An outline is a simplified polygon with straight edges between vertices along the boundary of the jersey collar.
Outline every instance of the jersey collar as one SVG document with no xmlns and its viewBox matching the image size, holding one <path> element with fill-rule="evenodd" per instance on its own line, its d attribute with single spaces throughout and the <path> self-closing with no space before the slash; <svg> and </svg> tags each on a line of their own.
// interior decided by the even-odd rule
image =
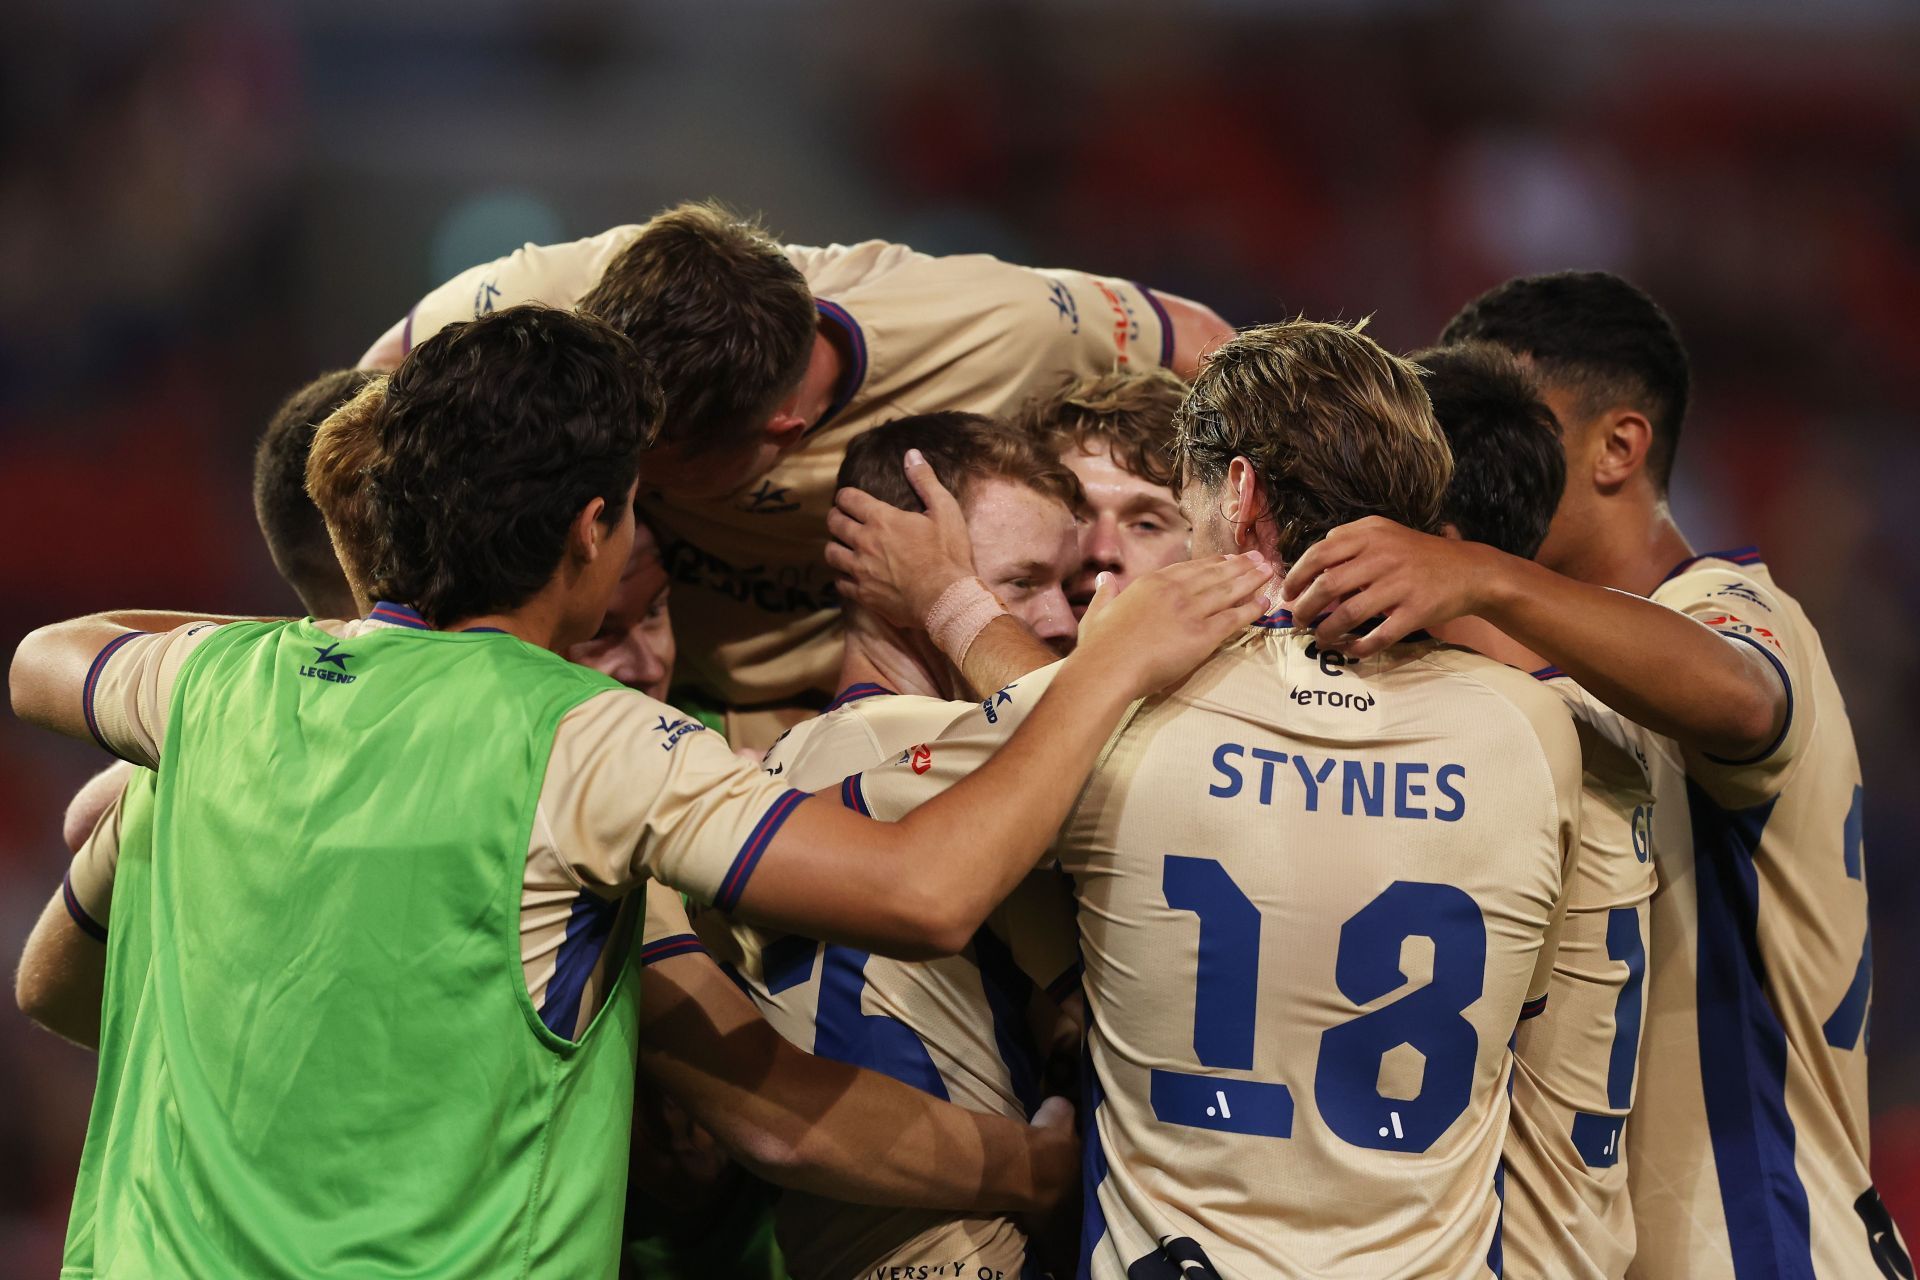
<svg viewBox="0 0 1920 1280">
<path fill-rule="evenodd" d="M 417 611 L 409 606 L 383 601 L 376 603 L 367 616 L 367 621 L 411 629 L 424 630 L 434 630 Z M 471 627 L 462 629 L 462 634 L 506 634 L 502 629 L 493 627 Z"/>
<path fill-rule="evenodd" d="M 1761 565 L 1763 561 L 1758 546 L 1747 546 L 1741 548 L 1703 553 L 1681 561 L 1662 578 L 1662 586 L 1699 563 L 1710 560 L 1719 560 L 1745 566 Z"/>
<path fill-rule="evenodd" d="M 836 389 L 834 398 L 825 412 L 808 430 L 808 435 L 824 427 L 847 407 L 862 387 L 868 372 L 868 349 L 863 329 L 850 313 L 837 303 L 816 298 L 815 307 L 821 322 L 832 326 L 843 334 L 850 352 L 851 362 Z"/>
<path fill-rule="evenodd" d="M 844 689 L 831 700 L 822 713 L 832 712 L 852 702 L 876 696 L 895 696 L 895 691 L 878 684 L 869 682 L 857 682 Z"/>
</svg>

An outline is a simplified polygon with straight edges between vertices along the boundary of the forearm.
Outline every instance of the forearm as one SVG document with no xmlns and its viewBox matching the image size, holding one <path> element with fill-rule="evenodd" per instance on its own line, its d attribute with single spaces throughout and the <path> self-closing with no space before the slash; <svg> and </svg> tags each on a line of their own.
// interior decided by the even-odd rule
<svg viewBox="0 0 1920 1280">
<path fill-rule="evenodd" d="M 106 954 L 105 945 L 83 934 L 68 914 L 61 894 L 56 893 L 44 908 L 24 948 L 16 975 L 16 1002 L 23 1013 L 36 1024 L 84 1048 L 98 1050 Z"/>
<path fill-rule="evenodd" d="M 1527 561 L 1491 553 L 1499 558 L 1490 568 L 1487 600 L 1479 615 L 1566 672 L 1599 700 L 1628 719 L 1696 749 L 1738 759 L 1753 754 L 1776 736 L 1786 713 L 1786 692 L 1774 670 L 1758 652 L 1731 642 L 1690 617 L 1637 596 L 1577 582 Z"/>
<path fill-rule="evenodd" d="M 1039 638 L 1020 620 L 1009 614 L 992 620 L 974 639 L 957 665 L 964 680 L 976 697 L 985 697 L 1030 673 L 1059 660 L 1060 655 Z"/>
<path fill-rule="evenodd" d="M 914 878 L 947 916 L 945 941 L 964 945 L 989 914 L 1033 868 L 1068 815 L 1107 740 L 1133 700 L 1132 686 L 1095 669 L 1091 662 L 1069 658 L 1024 724 L 975 772 L 910 813 L 896 825 L 897 840 L 915 853 Z"/>
<path fill-rule="evenodd" d="M 1072 1183 L 1075 1159 L 1072 1141 L 1063 1131 L 1039 1131 L 1011 1118 L 968 1112 L 880 1074 L 808 1054 L 781 1038 L 705 958 L 672 960 L 647 975 L 641 1068 L 749 1169 L 780 1185 L 855 1203 L 962 1211 L 1027 1212 L 1042 1208 Z M 698 984 L 699 1000 L 661 986 L 668 966 L 680 967 L 679 979 Z"/>
</svg>

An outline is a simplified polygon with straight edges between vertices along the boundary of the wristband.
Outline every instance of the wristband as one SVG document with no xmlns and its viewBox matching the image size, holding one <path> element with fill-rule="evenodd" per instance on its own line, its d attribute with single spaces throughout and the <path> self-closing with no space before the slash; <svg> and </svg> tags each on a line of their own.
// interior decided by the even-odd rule
<svg viewBox="0 0 1920 1280">
<path fill-rule="evenodd" d="M 956 581 L 944 591 L 929 610 L 924 622 L 925 630 L 938 648 L 957 666 L 963 664 L 966 653 L 983 629 L 1007 611 L 981 580 L 976 577 Z"/>
</svg>

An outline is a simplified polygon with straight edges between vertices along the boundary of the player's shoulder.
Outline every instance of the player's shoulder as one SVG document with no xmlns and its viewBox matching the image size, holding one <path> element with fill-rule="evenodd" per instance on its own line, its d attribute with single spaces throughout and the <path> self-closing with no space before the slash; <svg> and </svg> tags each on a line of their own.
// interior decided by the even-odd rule
<svg viewBox="0 0 1920 1280">
<path fill-rule="evenodd" d="M 1478 700 L 1484 707 L 1503 708 L 1529 725 L 1544 750 L 1556 757 L 1579 758 L 1578 740 L 1567 692 L 1550 687 L 1552 683 L 1471 650 L 1440 644 L 1421 657 L 1420 666 L 1442 678 L 1442 696 L 1465 703 Z M 1487 730 L 1500 733 L 1498 724 L 1486 723 Z"/>
<path fill-rule="evenodd" d="M 1788 612 L 1789 598 L 1781 591 L 1757 546 L 1710 552 L 1689 558 L 1674 567 L 1648 597 L 1657 603 L 1694 613 L 1702 605 L 1712 604 L 1736 615 L 1742 608 L 1783 615 Z"/>
<path fill-rule="evenodd" d="M 877 283 L 902 270 L 927 265 L 937 260 L 908 246 L 883 240 L 868 240 L 849 244 L 835 243 L 823 246 L 789 244 L 783 247 L 788 259 L 801 273 L 816 296 L 831 301 L 863 287 Z"/>
<path fill-rule="evenodd" d="M 691 737 L 711 738 L 724 747 L 724 742 L 700 720 L 637 689 L 630 688 L 586 668 L 578 668 L 584 677 L 577 682 L 588 695 L 564 714 L 558 731 L 563 739 L 580 746 L 618 743 L 669 754 Z"/>
</svg>

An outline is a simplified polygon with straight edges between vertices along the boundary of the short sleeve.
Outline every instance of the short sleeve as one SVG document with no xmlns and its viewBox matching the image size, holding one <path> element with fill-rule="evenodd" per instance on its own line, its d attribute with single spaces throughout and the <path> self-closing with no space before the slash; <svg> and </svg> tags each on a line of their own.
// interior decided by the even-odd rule
<svg viewBox="0 0 1920 1280">
<path fill-rule="evenodd" d="M 71 861 L 63 883 L 62 897 L 69 915 L 82 932 L 102 942 L 106 939 L 111 900 L 121 843 L 123 794 L 112 801 Z"/>
<path fill-rule="evenodd" d="M 116 756 L 145 767 L 158 768 L 174 686 L 187 658 L 222 625 L 212 621 L 195 621 L 164 633 L 125 632 L 107 643 L 92 661 L 83 688 L 84 712 L 87 725 L 98 744 Z"/>
<path fill-rule="evenodd" d="M 1161 302 L 1148 287 L 1132 282 L 1070 269 L 1036 269 L 1035 273 L 1047 281 L 1050 305 L 1068 307 L 1067 342 L 1059 345 L 1079 374 L 1097 374 L 1117 369 L 1142 369 L 1166 366 L 1172 358 L 1174 337 L 1172 325 Z M 1061 328 L 1056 314 L 1055 331 Z"/>
<path fill-rule="evenodd" d="M 658 882 L 649 882 L 646 887 L 640 956 L 642 965 L 651 965 L 677 956 L 705 950 L 693 927 L 680 894 Z"/>
<path fill-rule="evenodd" d="M 884 821 L 897 821 L 930 798 L 947 790 L 980 767 L 1004 744 L 1040 700 L 1059 668 L 1058 663 L 1032 672 L 986 698 L 950 722 L 941 734 L 903 750 L 891 760 L 862 773 L 850 775 L 840 784 L 840 799 L 850 808 Z"/>
<path fill-rule="evenodd" d="M 648 877 L 722 908 L 733 906 L 775 834 L 806 797 L 736 756 L 726 742 L 699 722 L 634 690 L 620 689 L 597 694 L 568 713 L 558 727 L 540 805 L 540 823 L 533 838 L 550 842 L 562 865 L 584 888 L 627 890 Z"/>
<path fill-rule="evenodd" d="M 516 305 L 535 303 L 569 309 L 597 283 L 609 262 L 637 236 L 642 227 L 628 224 L 582 240 L 543 246 L 529 243 L 503 257 L 467 269 L 425 295 L 408 314 L 402 328 L 402 349 L 408 352 L 449 324 L 470 320 Z"/>
<path fill-rule="evenodd" d="M 1743 808 L 1776 796 L 1809 737 L 1814 717 L 1804 695 L 1811 670 L 1804 624 L 1763 581 L 1733 567 L 1708 561 L 1665 584 L 1655 593 L 1654 600 L 1684 613 L 1719 633 L 1728 642 L 1758 653 L 1785 690 L 1787 717 L 1773 741 L 1749 757 L 1732 759 L 1690 749 L 1685 751 L 1687 773 L 1719 800 Z"/>
</svg>

